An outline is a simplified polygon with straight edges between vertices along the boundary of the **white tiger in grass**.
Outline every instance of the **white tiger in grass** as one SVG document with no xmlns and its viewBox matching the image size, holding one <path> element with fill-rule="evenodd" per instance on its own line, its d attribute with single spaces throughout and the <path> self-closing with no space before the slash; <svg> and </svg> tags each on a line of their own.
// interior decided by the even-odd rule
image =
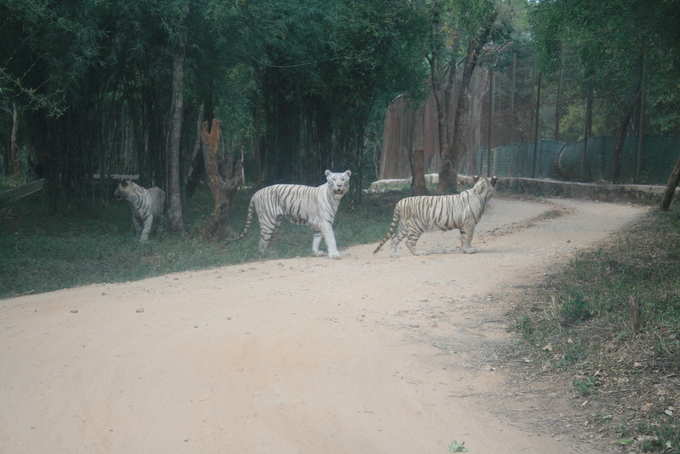
<svg viewBox="0 0 680 454">
<path fill-rule="evenodd" d="M 131 209 L 132 216 L 132 220 L 136 233 L 140 235 L 139 241 L 143 242 L 147 241 L 151 230 L 159 223 L 164 212 L 165 198 L 165 193 L 162 189 L 155 187 L 147 189 L 129 180 L 123 180 L 117 187 L 114 192 L 114 196 L 119 199 L 124 199 L 128 201 Z"/>
<path fill-rule="evenodd" d="M 259 252 L 263 253 L 267 248 L 274 233 L 284 218 L 295 224 L 309 224 L 314 232 L 313 236 L 312 249 L 315 256 L 325 255 L 319 249 L 322 237 L 327 247 L 329 258 L 339 258 L 333 227 L 333 223 L 341 200 L 349 190 L 351 170 L 337 173 L 325 170 L 326 183 L 316 187 L 310 186 L 286 184 L 277 184 L 260 189 L 251 198 L 244 228 L 236 240 L 240 240 L 247 234 L 253 218 L 253 213 L 257 213 L 260 230 Z"/>
<path fill-rule="evenodd" d="M 475 176 L 473 188 L 454 195 L 428 196 L 415 196 L 402 199 L 396 204 L 391 225 L 387 234 L 374 251 L 375 255 L 388 240 L 392 240 L 393 253 L 396 254 L 400 242 L 405 238 L 407 247 L 412 254 L 416 256 L 415 245 L 424 231 L 459 229 L 461 234 L 461 247 L 464 253 L 475 253 L 475 249 L 471 247 L 471 243 L 475 228 L 484 213 L 487 203 L 495 192 L 496 177 L 488 178 Z"/>
</svg>

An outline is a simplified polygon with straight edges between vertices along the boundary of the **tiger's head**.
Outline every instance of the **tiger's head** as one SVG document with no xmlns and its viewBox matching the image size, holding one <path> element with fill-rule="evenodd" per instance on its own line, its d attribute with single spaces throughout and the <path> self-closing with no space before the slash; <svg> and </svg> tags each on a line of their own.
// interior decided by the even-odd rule
<svg viewBox="0 0 680 454">
<path fill-rule="evenodd" d="M 128 199 L 128 197 L 134 193 L 134 189 L 138 186 L 133 182 L 129 180 L 124 180 L 119 183 L 114 192 L 114 197 L 120 200 L 124 199 Z"/>
<path fill-rule="evenodd" d="M 331 192 L 336 200 L 342 199 L 345 194 L 349 191 L 350 183 L 351 171 L 347 170 L 344 172 L 340 172 L 336 173 L 326 169 L 325 174 L 327 181 L 328 187 Z"/>
<path fill-rule="evenodd" d="M 474 185 L 472 190 L 481 197 L 487 200 L 495 193 L 495 186 L 497 182 L 497 178 L 496 176 L 490 178 L 486 177 L 474 176 L 473 179 Z"/>
</svg>

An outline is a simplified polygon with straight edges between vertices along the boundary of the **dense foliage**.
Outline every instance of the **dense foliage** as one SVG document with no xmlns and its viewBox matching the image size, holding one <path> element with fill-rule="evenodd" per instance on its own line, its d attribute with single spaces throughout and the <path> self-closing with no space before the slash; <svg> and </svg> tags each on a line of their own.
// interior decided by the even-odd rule
<svg viewBox="0 0 680 454">
<path fill-rule="evenodd" d="M 572 83 L 563 85 L 568 102 L 564 108 L 562 130 L 571 138 L 582 138 L 584 117 L 584 93 L 592 89 L 595 97 L 593 128 L 593 134 L 609 134 L 621 126 L 621 119 L 631 111 L 638 114 L 639 94 L 642 86 L 646 97 L 645 105 L 649 112 L 645 134 L 677 134 L 680 130 L 679 90 L 680 62 L 680 2 L 661 0 L 648 1 L 636 0 L 581 0 L 575 1 L 549 0 L 534 3 L 530 10 L 531 29 L 540 66 L 551 77 L 554 85 L 559 77 Z"/>
<path fill-rule="evenodd" d="M 226 151 L 246 151 L 256 167 L 251 174 L 260 182 L 291 181 L 317 182 L 325 167 L 353 167 L 360 180 L 364 166 L 364 138 L 376 107 L 383 106 L 397 93 L 417 86 L 424 76 L 421 47 L 425 21 L 410 2 L 401 0 L 365 1 L 342 0 L 309 2 L 260 0 L 242 1 L 206 0 L 83 0 L 64 3 L 46 0 L 14 1 L 0 1 L 0 103 L 6 111 L 19 110 L 20 143 L 34 164 L 38 164 L 52 185 L 50 193 L 73 197 L 97 192 L 89 185 L 92 174 L 140 172 L 142 184 L 166 184 L 173 127 L 181 127 L 180 167 L 184 173 L 190 168 L 198 121 L 220 116 L 227 131 Z M 179 81 L 184 100 L 181 123 L 172 113 L 178 64 L 184 75 Z M 10 126 L 6 118 L 2 129 Z"/>
<path fill-rule="evenodd" d="M 455 191 L 455 175 L 465 150 L 461 140 L 469 126 L 464 104 L 469 97 L 469 76 L 479 69 L 512 72 L 512 95 L 498 93 L 499 102 L 513 106 L 512 126 L 521 125 L 521 141 L 533 140 L 534 87 L 539 76 L 543 77 L 544 104 L 552 102 L 555 109 L 542 107 L 537 136 L 578 141 L 586 134 L 625 135 L 627 131 L 675 135 L 680 128 L 680 33 L 679 1 L 569 0 L 325 0 L 115 0 L 0 0 L 0 168 L 7 174 L 29 176 L 34 173 L 47 178 L 53 211 L 65 203 L 110 197 L 110 188 L 92 175 L 139 174 L 142 185 L 157 184 L 169 190 L 176 204 L 182 200 L 174 193 L 190 194 L 203 169 L 198 137 L 201 122 L 219 117 L 224 131 L 222 153 L 245 154 L 247 182 L 259 185 L 283 181 L 318 183 L 325 168 L 354 170 L 353 194 L 375 176 L 375 158 L 380 149 L 382 117 L 390 100 L 404 92 L 421 101 L 432 90 L 440 106 L 441 175 Z M 522 101 L 527 107 L 521 114 L 513 107 Z"/>
</svg>

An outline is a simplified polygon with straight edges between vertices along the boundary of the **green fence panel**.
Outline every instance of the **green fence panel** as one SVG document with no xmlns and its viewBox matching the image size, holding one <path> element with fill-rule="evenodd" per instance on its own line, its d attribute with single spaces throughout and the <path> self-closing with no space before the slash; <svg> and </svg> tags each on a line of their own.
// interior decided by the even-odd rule
<svg viewBox="0 0 680 454">
<path fill-rule="evenodd" d="M 549 178 L 579 181 L 612 181 L 614 166 L 614 149 L 617 138 L 613 136 L 598 136 L 590 139 L 585 157 L 585 166 L 583 165 L 585 142 L 568 143 L 551 140 L 540 140 L 537 147 L 535 173 L 533 167 L 534 143 L 522 143 L 499 146 L 491 149 L 491 174 L 499 176 Z M 621 171 L 620 182 L 625 183 L 656 184 L 665 184 L 675 162 L 680 155 L 680 137 L 668 136 L 645 136 L 639 158 L 639 173 L 637 169 L 639 139 L 635 136 L 626 137 L 621 157 Z M 489 160 L 488 149 L 482 148 L 477 151 L 476 160 L 479 174 L 486 175 Z"/>
</svg>

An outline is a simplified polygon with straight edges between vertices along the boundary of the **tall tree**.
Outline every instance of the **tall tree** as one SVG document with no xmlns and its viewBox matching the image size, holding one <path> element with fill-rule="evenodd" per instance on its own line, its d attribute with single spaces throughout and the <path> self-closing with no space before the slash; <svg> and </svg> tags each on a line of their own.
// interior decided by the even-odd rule
<svg viewBox="0 0 680 454">
<path fill-rule="evenodd" d="M 680 78 L 680 33 L 677 26 L 670 26 L 680 21 L 680 11 L 676 3 L 663 0 L 583 0 L 576 2 L 565 0 L 531 2 L 531 22 L 535 38 L 534 43 L 543 72 L 557 74 L 565 53 L 573 54 L 579 66 L 572 68 L 569 77 L 578 80 L 587 99 L 585 103 L 593 108 L 584 110 L 576 104 L 565 106 L 575 114 L 566 116 L 588 125 L 592 113 L 593 134 L 610 134 L 618 137 L 608 155 L 608 160 L 612 162 L 612 173 L 606 176 L 618 181 L 634 178 L 635 172 L 625 174 L 622 159 L 625 138 L 631 126 L 630 119 L 639 103 L 641 87 L 641 55 L 645 55 L 645 64 L 656 69 L 651 77 L 650 86 L 663 85 L 667 91 L 654 93 L 653 88 L 645 98 L 649 103 L 660 107 L 659 114 L 647 124 L 649 132 L 666 133 L 680 130 L 680 116 L 673 112 L 678 112 L 680 97 L 667 81 Z M 669 113 L 661 114 L 662 109 Z"/>
<path fill-rule="evenodd" d="M 172 88 L 172 117 L 170 128 L 170 136 L 168 158 L 168 193 L 169 205 L 168 209 L 169 227 L 170 231 L 179 232 L 185 231 L 182 212 L 182 203 L 180 179 L 180 150 L 182 133 L 184 101 L 184 70 L 186 47 L 186 38 L 183 32 L 172 60 L 173 67 Z"/>
<path fill-rule="evenodd" d="M 467 129 L 465 112 L 468 108 L 468 92 L 473 74 L 479 63 L 484 48 L 494 37 L 494 32 L 499 30 L 496 23 L 498 12 L 495 2 L 488 0 L 461 0 L 450 2 L 443 0 L 433 0 L 430 4 L 431 23 L 430 46 L 427 58 L 430 68 L 430 78 L 437 114 L 439 146 L 441 161 L 439 173 L 438 193 L 456 192 L 459 161 L 465 152 L 464 141 L 464 133 Z"/>
</svg>

